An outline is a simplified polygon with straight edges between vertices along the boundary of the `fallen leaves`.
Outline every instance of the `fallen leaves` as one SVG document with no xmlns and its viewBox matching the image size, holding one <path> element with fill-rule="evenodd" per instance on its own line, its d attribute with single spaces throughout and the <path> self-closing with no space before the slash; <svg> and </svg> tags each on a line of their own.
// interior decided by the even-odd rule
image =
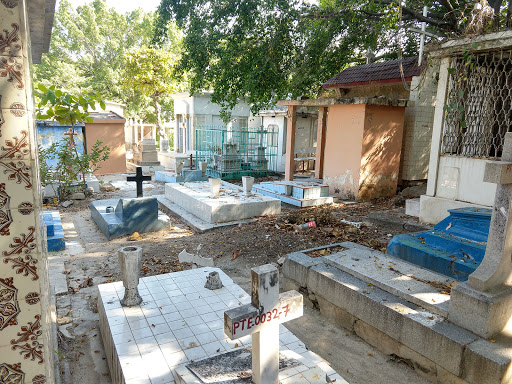
<svg viewBox="0 0 512 384">
<path fill-rule="evenodd" d="M 240 254 L 241 250 L 242 249 L 236 249 L 238 250 L 234 250 L 233 253 L 232 260 L 236 260 Z"/>
<path fill-rule="evenodd" d="M 128 241 L 139 241 L 143 239 L 139 232 L 134 232 L 128 239 Z"/>
</svg>

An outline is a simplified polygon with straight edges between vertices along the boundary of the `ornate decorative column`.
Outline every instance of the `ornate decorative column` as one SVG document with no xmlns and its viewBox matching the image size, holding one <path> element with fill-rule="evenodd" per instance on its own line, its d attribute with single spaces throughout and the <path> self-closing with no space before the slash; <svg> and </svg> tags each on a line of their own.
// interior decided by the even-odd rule
<svg viewBox="0 0 512 384">
<path fill-rule="evenodd" d="M 0 28 L 3 32 L 0 41 L 0 257 L 1 261 L 0 274 L 0 381 L 33 384 L 53 383 L 53 346 L 51 342 L 50 297 L 44 229 L 41 213 L 42 205 L 37 156 L 37 138 L 34 117 L 34 108 L 31 78 L 31 48 L 29 35 L 28 10 L 29 2 L 31 15 L 39 10 L 37 23 L 45 22 L 45 1 L 0 0 Z"/>
</svg>

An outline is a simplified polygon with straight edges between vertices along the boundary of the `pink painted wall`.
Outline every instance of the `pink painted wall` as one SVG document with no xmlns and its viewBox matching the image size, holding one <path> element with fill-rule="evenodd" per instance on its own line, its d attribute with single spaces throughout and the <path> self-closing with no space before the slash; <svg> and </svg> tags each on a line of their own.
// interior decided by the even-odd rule
<svg viewBox="0 0 512 384">
<path fill-rule="evenodd" d="M 96 119 L 91 123 L 86 123 L 87 149 L 89 152 L 98 139 L 103 142 L 103 146 L 110 146 L 110 152 L 109 159 L 100 163 L 101 168 L 95 172 L 96 175 L 100 175 L 116 173 L 126 173 L 126 161 L 125 138 L 124 127 L 125 119 Z"/>
<path fill-rule="evenodd" d="M 355 105 L 333 105 L 329 107 L 327 124 L 324 172 L 324 182 L 329 185 L 330 193 L 344 199 L 366 200 L 378 197 L 395 195 L 396 191 L 400 163 L 405 107 L 373 106 L 357 104 Z"/>
<path fill-rule="evenodd" d="M 359 200 L 367 200 L 378 197 L 388 196 L 392 196 L 396 194 L 400 164 L 405 111 L 405 107 L 375 106 L 368 105 L 366 109 L 361 159 L 361 169 L 359 181 Z"/>
<path fill-rule="evenodd" d="M 361 158 L 361 152 L 363 137 L 366 105 L 361 104 L 356 105 L 334 105 L 330 106 L 328 111 L 326 141 L 324 157 L 324 182 L 329 185 L 330 194 L 346 199 L 356 199 L 358 195 Z"/>
</svg>

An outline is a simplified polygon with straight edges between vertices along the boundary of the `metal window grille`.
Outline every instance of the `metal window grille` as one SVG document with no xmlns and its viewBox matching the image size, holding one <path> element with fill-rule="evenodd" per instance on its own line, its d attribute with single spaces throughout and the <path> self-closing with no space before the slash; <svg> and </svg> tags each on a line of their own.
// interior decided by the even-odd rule
<svg viewBox="0 0 512 384">
<path fill-rule="evenodd" d="M 207 161 L 207 175 L 227 180 L 234 179 L 239 179 L 243 176 L 262 176 L 273 174 L 277 171 L 277 147 L 269 145 L 277 140 L 278 128 L 244 127 L 236 129 L 230 129 L 220 126 L 201 126 L 196 129 L 196 164 L 203 161 Z"/>
<path fill-rule="evenodd" d="M 512 124 L 512 49 L 473 54 L 466 53 L 452 60 L 452 65 L 449 69 L 449 86 L 445 111 L 442 144 L 442 153 L 446 155 L 456 155 L 468 157 L 497 159 L 501 156 L 505 133 L 511 130 Z"/>
</svg>

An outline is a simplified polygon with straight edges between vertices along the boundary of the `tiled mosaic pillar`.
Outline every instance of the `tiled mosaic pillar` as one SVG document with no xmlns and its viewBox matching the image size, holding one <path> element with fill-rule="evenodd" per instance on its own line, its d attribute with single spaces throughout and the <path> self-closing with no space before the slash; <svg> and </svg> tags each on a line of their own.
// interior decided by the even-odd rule
<svg viewBox="0 0 512 384">
<path fill-rule="evenodd" d="M 53 359 L 50 338 L 50 326 L 49 309 L 50 295 L 47 274 L 47 263 L 40 211 L 42 206 L 37 161 L 33 95 L 31 77 L 31 63 L 26 4 L 24 0 L 0 0 L 0 88 L 0 275 L 0 384 L 19 383 L 36 384 L 53 383 Z"/>
</svg>

